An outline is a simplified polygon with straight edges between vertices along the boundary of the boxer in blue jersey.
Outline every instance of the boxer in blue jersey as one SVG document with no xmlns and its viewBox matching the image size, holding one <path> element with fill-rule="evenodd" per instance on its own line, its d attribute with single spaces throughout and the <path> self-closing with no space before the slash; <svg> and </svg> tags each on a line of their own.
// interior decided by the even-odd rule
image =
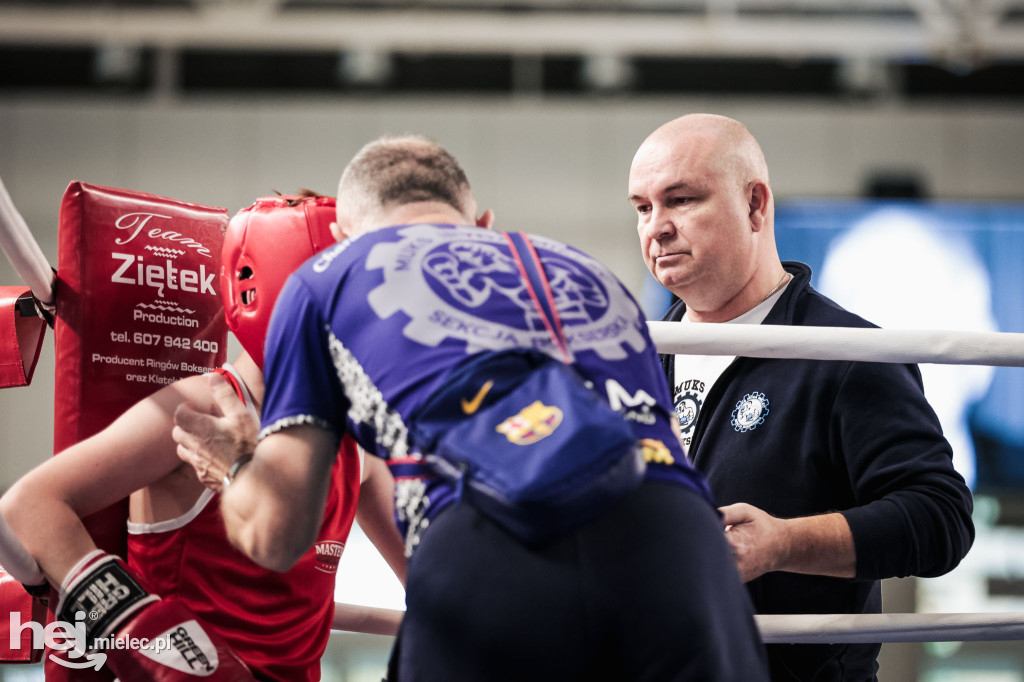
<svg viewBox="0 0 1024 682">
<path fill-rule="evenodd" d="M 396 680 L 767 680 L 762 647 L 707 485 L 683 455 L 668 411 L 669 393 L 640 308 L 620 282 L 604 267 L 573 247 L 537 235 L 531 238 L 542 262 L 577 370 L 629 422 L 637 439 L 648 443 L 646 481 L 585 525 L 541 545 L 521 543 L 468 504 L 457 504 L 454 486 L 433 473 L 409 424 L 411 416 L 466 358 L 483 351 L 528 348 L 554 353 L 502 233 L 490 231 L 491 212 L 480 217 L 466 177 L 453 157 L 431 141 L 406 136 L 368 144 L 348 165 L 339 185 L 337 244 L 315 256 L 290 278 L 278 300 L 267 338 L 263 422 L 254 456 L 216 447 L 239 437 L 204 444 L 193 436 L 180 441 L 186 460 L 201 464 L 203 456 L 234 460 L 235 477 L 222 496 L 223 513 L 231 540 L 263 566 L 284 570 L 313 542 L 314 520 L 326 496 L 326 475 L 342 434 L 351 433 L 367 451 L 387 459 L 396 480 L 395 512 L 410 558 L 407 580 L 407 611 L 388 674 Z M 178 421 L 185 431 L 207 433 L 228 429 L 214 417 L 198 429 L 199 415 L 188 414 Z M 469 420 L 483 395 L 465 396 L 461 406 Z M 225 400 L 223 421 L 231 421 L 234 404 Z"/>
</svg>

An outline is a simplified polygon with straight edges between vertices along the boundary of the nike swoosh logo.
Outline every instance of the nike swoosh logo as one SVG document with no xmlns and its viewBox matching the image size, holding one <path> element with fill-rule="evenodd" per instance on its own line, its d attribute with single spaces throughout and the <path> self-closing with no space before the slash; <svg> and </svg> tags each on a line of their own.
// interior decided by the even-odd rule
<svg viewBox="0 0 1024 682">
<path fill-rule="evenodd" d="M 478 410 L 484 398 L 494 384 L 493 380 L 489 380 L 484 384 L 473 398 L 472 400 L 468 401 L 463 398 L 461 401 L 461 407 L 466 415 L 472 415 Z"/>
</svg>

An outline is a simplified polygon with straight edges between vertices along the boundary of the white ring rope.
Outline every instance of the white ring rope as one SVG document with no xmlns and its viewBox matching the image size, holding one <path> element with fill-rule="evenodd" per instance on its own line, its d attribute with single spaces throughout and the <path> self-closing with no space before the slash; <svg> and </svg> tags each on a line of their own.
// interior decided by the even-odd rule
<svg viewBox="0 0 1024 682">
<path fill-rule="evenodd" d="M 54 274 L 46 258 L 23 218 L 16 208 L 1 179 L 0 180 L 0 248 L 24 282 L 28 285 L 37 299 L 43 303 L 51 305 L 54 301 L 54 294 L 53 290 Z"/>
<path fill-rule="evenodd" d="M 687 323 L 652 321 L 648 325 L 652 339 L 660 352 L 668 354 L 730 355 L 749 357 L 908 363 L 967 364 L 998 366 L 1024 366 L 1024 334 L 935 330 L 910 330 L 807 326 Z"/>
<path fill-rule="evenodd" d="M 790 615 L 754 615 L 764 643 L 871 643 L 969 641 L 999 641 L 1024 640 L 1024 613 L 940 613 L 916 614 L 888 614 L 824 615 L 812 614 Z M 333 630 L 386 635 L 395 635 L 404 612 L 399 610 L 338 604 Z M 350 609 L 352 617 L 339 616 Z"/>
<path fill-rule="evenodd" d="M 381 608 L 336 602 L 334 615 L 332 623 L 332 630 L 395 636 L 405 612 L 401 610 Z"/>
<path fill-rule="evenodd" d="M 898 614 L 847 614 L 754 615 L 764 643 L 850 643 L 972 641 L 995 641 L 1024 640 L 1024 613 L 902 613 Z"/>
</svg>

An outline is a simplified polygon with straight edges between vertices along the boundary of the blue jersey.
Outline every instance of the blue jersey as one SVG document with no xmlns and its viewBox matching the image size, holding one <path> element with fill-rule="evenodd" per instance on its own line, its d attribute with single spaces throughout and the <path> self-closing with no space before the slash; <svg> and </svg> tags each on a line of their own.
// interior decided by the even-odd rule
<svg viewBox="0 0 1024 682">
<path fill-rule="evenodd" d="M 288 281 L 278 299 L 266 342 L 266 389 L 261 437 L 296 424 L 310 424 L 353 436 L 367 451 L 387 459 L 396 480 L 396 515 L 410 553 L 430 519 L 453 500 L 454 491 L 448 483 L 430 474 L 407 426 L 410 415 L 440 386 L 454 367 L 476 352 L 529 347 L 559 357 L 523 282 L 503 234 L 476 227 L 419 224 L 378 229 L 341 242 L 308 260 Z M 545 269 L 577 371 L 630 422 L 638 439 L 647 439 L 648 477 L 680 482 L 712 500 L 704 480 L 689 464 L 671 428 L 669 391 L 641 310 L 623 285 L 601 264 L 574 248 L 549 238 L 531 236 Z"/>
</svg>

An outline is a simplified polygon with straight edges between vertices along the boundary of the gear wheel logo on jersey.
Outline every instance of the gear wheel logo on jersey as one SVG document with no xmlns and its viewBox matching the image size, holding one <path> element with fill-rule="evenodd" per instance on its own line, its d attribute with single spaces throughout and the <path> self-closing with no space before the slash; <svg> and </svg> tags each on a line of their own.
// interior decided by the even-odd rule
<svg viewBox="0 0 1024 682">
<path fill-rule="evenodd" d="M 677 395 L 674 405 L 674 409 L 677 416 L 680 428 L 683 434 L 687 434 L 693 427 L 702 405 L 702 402 L 696 393 L 688 391 Z"/>
<path fill-rule="evenodd" d="M 483 229 L 441 229 L 428 225 L 416 225 L 397 231 L 398 241 L 375 244 L 365 261 L 368 270 L 382 270 L 384 282 L 370 293 L 367 301 L 380 319 L 387 319 L 400 310 L 411 319 L 402 331 L 408 339 L 433 347 L 447 339 L 465 340 L 468 353 L 526 346 L 548 351 L 552 342 L 531 300 L 502 234 Z M 610 272 L 595 261 L 565 245 L 542 237 L 530 237 L 542 257 L 566 335 L 573 350 L 592 350 L 609 360 L 626 358 L 627 347 L 639 352 L 647 345 L 632 300 Z M 505 298 L 501 306 L 485 305 Z"/>
<path fill-rule="evenodd" d="M 731 423 L 737 432 L 745 432 L 750 431 L 763 424 L 769 412 L 768 406 L 769 402 L 763 393 L 755 392 L 747 395 L 737 403 L 732 413 Z"/>
</svg>

